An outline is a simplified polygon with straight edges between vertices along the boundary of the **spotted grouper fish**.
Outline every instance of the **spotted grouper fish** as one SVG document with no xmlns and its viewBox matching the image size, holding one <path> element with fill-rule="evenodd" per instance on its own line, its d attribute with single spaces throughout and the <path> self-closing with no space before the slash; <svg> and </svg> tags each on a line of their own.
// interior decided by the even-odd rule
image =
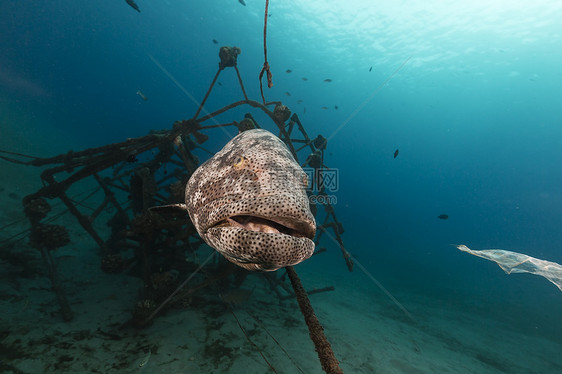
<svg viewBox="0 0 562 374">
<path fill-rule="evenodd" d="M 273 271 L 283 267 L 297 264 L 311 256 L 315 247 L 313 240 L 316 229 L 315 221 L 310 209 L 306 192 L 307 176 L 281 140 L 267 130 L 255 129 L 242 132 L 225 145 L 223 149 L 200 166 L 189 179 L 185 191 L 185 206 L 196 229 L 205 242 L 223 255 L 226 259 L 248 270 Z"/>
</svg>

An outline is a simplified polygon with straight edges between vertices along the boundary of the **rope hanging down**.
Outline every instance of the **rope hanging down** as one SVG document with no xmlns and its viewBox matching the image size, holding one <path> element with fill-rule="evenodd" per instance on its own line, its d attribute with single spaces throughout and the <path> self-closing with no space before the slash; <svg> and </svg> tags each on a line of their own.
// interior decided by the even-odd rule
<svg viewBox="0 0 562 374">
<path fill-rule="evenodd" d="M 268 10 L 269 0 L 266 0 L 265 10 L 264 29 L 264 64 L 259 76 L 260 85 L 260 89 L 262 100 L 265 106 L 265 100 L 263 92 L 262 79 L 265 71 L 267 73 L 267 79 L 269 89 L 273 86 L 272 79 L 272 75 L 269 64 L 267 60 L 267 47 L 266 38 L 267 28 Z"/>
</svg>

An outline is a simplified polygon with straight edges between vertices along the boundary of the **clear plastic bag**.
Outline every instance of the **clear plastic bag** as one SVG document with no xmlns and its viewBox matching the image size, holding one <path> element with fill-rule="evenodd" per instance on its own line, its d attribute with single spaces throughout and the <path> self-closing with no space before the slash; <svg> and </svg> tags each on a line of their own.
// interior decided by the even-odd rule
<svg viewBox="0 0 562 374">
<path fill-rule="evenodd" d="M 507 274 L 516 273 L 532 273 L 544 277 L 554 284 L 562 291 L 562 265 L 556 263 L 534 258 L 524 254 L 499 249 L 477 250 L 472 250 L 465 245 L 458 245 L 457 248 L 462 251 L 496 262 Z"/>
</svg>

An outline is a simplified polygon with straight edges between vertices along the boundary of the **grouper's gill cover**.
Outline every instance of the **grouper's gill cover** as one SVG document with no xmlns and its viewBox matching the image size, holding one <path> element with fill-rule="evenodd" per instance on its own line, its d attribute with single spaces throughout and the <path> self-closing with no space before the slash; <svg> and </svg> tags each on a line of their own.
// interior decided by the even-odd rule
<svg viewBox="0 0 562 374">
<path fill-rule="evenodd" d="M 193 174 L 187 184 L 185 192 L 185 202 L 188 213 L 196 229 L 205 242 L 222 254 L 230 261 L 249 270 L 273 271 L 286 266 L 294 265 L 310 257 L 314 250 L 315 220 L 310 210 L 306 192 L 307 176 L 281 140 L 266 130 L 257 129 L 243 132 L 234 138 L 220 151 L 200 166 Z"/>
</svg>

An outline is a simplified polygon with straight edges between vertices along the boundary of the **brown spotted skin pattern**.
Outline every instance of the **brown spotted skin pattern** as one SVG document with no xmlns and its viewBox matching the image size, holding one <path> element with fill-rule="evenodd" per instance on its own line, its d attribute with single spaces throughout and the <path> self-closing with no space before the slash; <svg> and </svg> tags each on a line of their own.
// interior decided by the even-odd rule
<svg viewBox="0 0 562 374">
<path fill-rule="evenodd" d="M 204 241 L 234 263 L 249 270 L 271 271 L 287 266 L 294 265 L 310 257 L 314 250 L 315 220 L 310 210 L 305 188 L 307 182 L 306 175 L 281 140 L 266 130 L 257 129 L 243 132 L 234 138 L 220 151 L 196 170 L 188 182 L 185 192 L 185 203 L 191 220 Z"/>
</svg>

